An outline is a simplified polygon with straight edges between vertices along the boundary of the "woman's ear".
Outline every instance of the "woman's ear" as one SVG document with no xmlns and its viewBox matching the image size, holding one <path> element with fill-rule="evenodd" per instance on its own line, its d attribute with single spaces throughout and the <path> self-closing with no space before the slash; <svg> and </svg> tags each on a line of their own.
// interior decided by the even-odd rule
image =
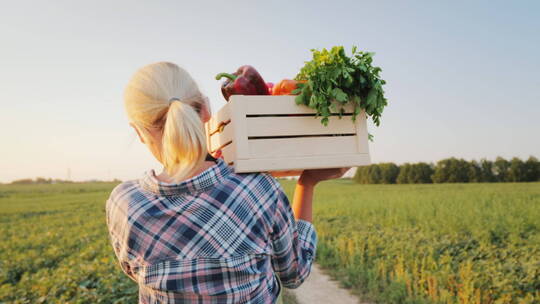
<svg viewBox="0 0 540 304">
<path fill-rule="evenodd" d="M 211 117 L 209 101 L 207 99 L 205 102 L 201 104 L 200 115 L 202 122 L 205 123 L 209 121 Z"/>
<path fill-rule="evenodd" d="M 141 142 L 142 143 L 144 144 L 145 142 L 139 131 L 136 126 L 133 123 L 129 123 L 131 127 L 133 127 L 135 130 Z"/>
</svg>

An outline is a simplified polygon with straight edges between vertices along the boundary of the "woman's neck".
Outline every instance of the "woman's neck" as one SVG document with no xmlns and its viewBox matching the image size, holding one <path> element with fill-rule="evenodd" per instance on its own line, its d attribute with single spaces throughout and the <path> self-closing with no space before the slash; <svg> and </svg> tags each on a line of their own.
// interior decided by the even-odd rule
<svg viewBox="0 0 540 304">
<path fill-rule="evenodd" d="M 194 172 L 186 177 L 181 181 L 175 182 L 178 183 L 191 178 L 200 174 L 209 168 L 215 165 L 216 163 L 212 161 L 205 161 L 199 166 L 194 170 Z M 161 173 L 159 175 L 155 175 L 159 182 L 160 181 L 166 183 L 173 183 L 173 181 L 171 177 L 167 173 L 165 169 L 163 169 Z"/>
</svg>

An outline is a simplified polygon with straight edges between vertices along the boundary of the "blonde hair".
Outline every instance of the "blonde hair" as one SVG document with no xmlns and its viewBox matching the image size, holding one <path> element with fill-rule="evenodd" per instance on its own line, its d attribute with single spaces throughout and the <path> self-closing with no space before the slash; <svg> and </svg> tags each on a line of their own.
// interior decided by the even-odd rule
<svg viewBox="0 0 540 304">
<path fill-rule="evenodd" d="M 162 137 L 161 146 L 157 145 L 157 154 L 167 173 L 174 182 L 179 182 L 189 176 L 205 159 L 207 153 L 206 140 L 203 123 L 195 108 L 201 109 L 202 104 L 207 101 L 201 93 L 196 83 L 186 71 L 175 64 L 168 62 L 159 62 L 144 66 L 136 72 L 127 85 L 124 96 L 124 104 L 128 118 L 137 128 L 147 143 L 151 142 L 149 134 L 147 129 L 156 129 L 162 131 Z"/>
</svg>

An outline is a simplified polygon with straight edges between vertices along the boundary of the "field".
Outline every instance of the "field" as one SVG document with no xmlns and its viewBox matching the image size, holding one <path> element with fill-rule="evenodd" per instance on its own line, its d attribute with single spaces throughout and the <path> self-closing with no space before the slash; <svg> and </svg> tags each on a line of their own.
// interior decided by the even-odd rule
<svg viewBox="0 0 540 304">
<path fill-rule="evenodd" d="M 136 303 L 137 295 L 137 287 L 120 271 L 108 241 L 104 218 L 104 202 L 113 186 L 113 184 L 91 184 L 35 185 L 1 186 L 0 199 L 0 220 L 1 224 L 0 237 L 0 302 L 11 303 Z"/>
<path fill-rule="evenodd" d="M 321 183 L 316 192 L 315 223 L 319 236 L 318 263 L 334 270 L 330 273 L 356 292 L 387 303 L 538 303 L 540 286 L 540 184 L 387 185 L 358 185 L 345 181 Z M 137 286 L 120 271 L 107 238 L 104 214 L 104 203 L 114 184 L 94 183 L 88 184 L 24 185 L 0 185 L 0 303 L 136 303 Z M 293 185 L 290 181 L 281 181 L 290 195 Z"/>
<path fill-rule="evenodd" d="M 381 185 L 357 185 L 344 181 L 322 183 L 316 193 L 316 201 L 314 219 L 320 241 L 317 260 L 322 266 L 332 270 L 331 274 L 358 293 L 384 303 L 540 303 L 540 183 L 504 184 Z M 291 194 L 293 183 L 284 183 L 287 190 Z"/>
<path fill-rule="evenodd" d="M 0 185 L 0 304 L 31 303 L 104 303 L 108 304 L 137 303 L 137 285 L 121 272 L 107 237 L 104 208 L 105 201 L 116 184 L 106 183 L 89 183 L 83 184 L 27 185 Z M 295 300 L 292 294 L 284 293 L 284 304 L 294 304 Z"/>
</svg>

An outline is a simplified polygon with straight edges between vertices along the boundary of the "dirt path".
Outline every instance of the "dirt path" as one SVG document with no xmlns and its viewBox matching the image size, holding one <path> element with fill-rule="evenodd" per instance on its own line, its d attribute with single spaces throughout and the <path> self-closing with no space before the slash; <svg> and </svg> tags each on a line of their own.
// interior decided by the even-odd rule
<svg viewBox="0 0 540 304">
<path fill-rule="evenodd" d="M 371 304 L 367 302 L 361 302 L 357 297 L 352 295 L 346 290 L 340 287 L 336 281 L 331 280 L 329 276 L 323 274 L 319 266 L 315 264 L 312 267 L 310 276 L 306 280 L 298 289 L 291 290 L 295 295 L 299 304 L 333 303 L 348 304 Z"/>
</svg>

